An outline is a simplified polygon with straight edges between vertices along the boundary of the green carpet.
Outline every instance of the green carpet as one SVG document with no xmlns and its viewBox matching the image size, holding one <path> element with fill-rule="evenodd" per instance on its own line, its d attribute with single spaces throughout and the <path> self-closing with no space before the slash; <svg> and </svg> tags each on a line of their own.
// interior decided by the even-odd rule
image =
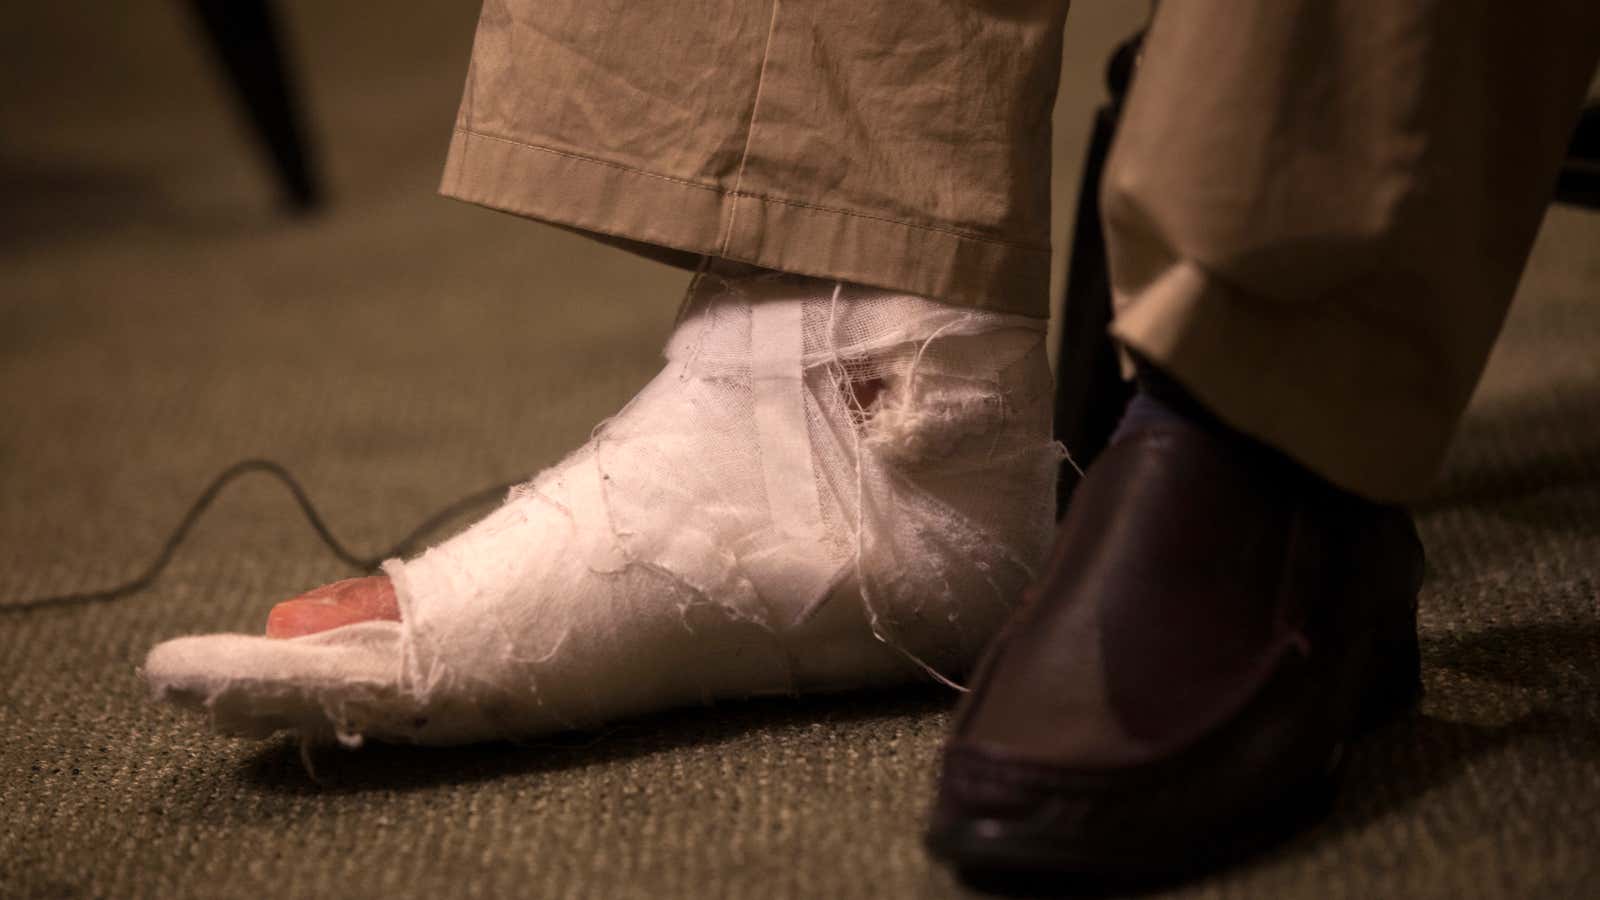
<svg viewBox="0 0 1600 900">
<path fill-rule="evenodd" d="M 412 4 L 377 17 L 369 4 L 287 4 L 337 196 L 328 215 L 304 223 L 281 218 L 178 3 L 122 8 L 34 4 L 13 10 L 3 44 L 12 70 L 0 116 L 0 538 L 0 604 L 107 585 L 136 574 L 206 480 L 239 457 L 279 458 L 302 478 L 339 535 L 364 552 L 377 550 L 449 500 L 554 462 L 652 373 L 684 276 L 578 238 L 432 196 L 476 11 L 463 4 Z M 155 588 L 113 603 L 0 614 L 0 896 L 11 897 L 630 897 L 946 897 L 965 890 L 924 855 L 918 840 L 951 696 L 939 689 L 717 706 L 529 746 L 315 752 L 313 781 L 289 739 L 255 743 L 215 738 L 195 719 L 147 702 L 134 670 L 152 643 L 184 632 L 258 629 L 271 602 L 348 572 L 327 557 L 279 486 L 253 479 L 222 498 Z M 1600 216 L 1557 210 L 1550 214 L 1503 341 L 1442 483 L 1420 510 L 1432 571 L 1422 606 L 1427 695 L 1422 714 L 1360 743 L 1332 819 L 1267 856 L 1174 892 L 1195 897 L 1578 897 L 1600 892 L 1600 259 Z M 1106 30 L 1068 62 L 1088 79 L 1122 26 L 1091 9 Z M 1063 121 L 1086 122 L 1096 86 L 1063 97 Z"/>
</svg>

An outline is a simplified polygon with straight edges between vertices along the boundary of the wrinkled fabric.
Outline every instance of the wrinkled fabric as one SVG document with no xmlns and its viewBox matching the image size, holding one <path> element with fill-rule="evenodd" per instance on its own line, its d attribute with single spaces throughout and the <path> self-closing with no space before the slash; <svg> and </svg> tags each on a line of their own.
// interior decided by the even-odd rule
<svg viewBox="0 0 1600 900">
<path fill-rule="evenodd" d="M 1600 5 L 1584 0 L 1525 5 L 1427 0 L 1186 0 L 1160 5 L 1108 169 L 1103 198 L 1117 305 L 1116 338 L 1181 381 L 1230 424 L 1280 449 L 1345 488 L 1382 501 L 1413 498 L 1429 484 L 1485 362 L 1531 244 L 1600 44 Z M 686 266 L 705 254 L 1042 317 L 1047 310 L 1050 127 L 1066 2 L 1011 3 L 675 0 L 599 8 L 566 0 L 492 0 L 486 3 L 443 183 L 444 193 L 581 231 Z"/>
<path fill-rule="evenodd" d="M 1113 331 L 1120 340 L 1173 376 L 1229 424 L 1278 448 L 1348 490 L 1387 502 L 1413 499 L 1431 483 L 1501 325 L 1555 184 L 1557 171 L 1600 52 L 1600 5 L 1590 0 L 1433 2 L 1429 0 L 1184 0 L 1162 4 L 1147 38 L 1104 181 L 1102 198 L 1117 311 Z"/>
<path fill-rule="evenodd" d="M 1048 310 L 1051 114 L 1059 73 L 1065 0 L 1020 0 L 999 4 L 914 0 L 892 3 L 839 0 L 661 0 L 609 5 L 567 0 L 488 0 L 484 6 L 441 189 L 447 195 L 625 241 L 632 247 L 667 248 L 678 262 L 707 254 L 781 270 L 872 285 L 950 302 L 1044 317 Z"/>
</svg>

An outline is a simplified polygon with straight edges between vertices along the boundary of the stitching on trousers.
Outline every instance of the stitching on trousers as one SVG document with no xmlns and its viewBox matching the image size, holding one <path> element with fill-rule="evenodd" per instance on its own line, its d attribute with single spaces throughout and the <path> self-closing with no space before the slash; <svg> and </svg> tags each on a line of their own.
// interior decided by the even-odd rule
<svg viewBox="0 0 1600 900">
<path fill-rule="evenodd" d="M 883 222 L 913 229 L 946 234 L 965 240 L 1008 247 L 1032 253 L 1051 253 L 1049 245 L 1036 245 L 979 234 L 950 227 L 909 221 L 847 209 L 814 204 L 753 192 L 731 191 L 720 187 L 662 174 L 607 160 L 458 126 L 454 129 L 456 133 L 618 170 L 637 175 L 726 196 L 752 199 L 816 211 Z M 719 251 L 719 255 L 725 255 L 725 251 Z"/>
<path fill-rule="evenodd" d="M 1049 245 L 1035 245 L 975 234 L 948 227 L 912 222 L 856 211 L 819 205 L 768 195 L 751 192 L 739 192 L 737 196 L 822 212 L 867 219 L 922 230 L 948 234 L 963 239 L 1009 247 L 1035 253 L 1051 253 Z"/>
<path fill-rule="evenodd" d="M 730 205 L 728 220 L 720 252 L 724 257 L 729 252 L 738 208 L 738 200 L 741 196 L 742 180 L 748 159 L 765 79 L 766 69 L 773 43 L 780 4 L 780 0 L 772 0 L 773 5 L 761 62 L 749 120 L 747 128 L 745 145 L 742 150 L 734 187 L 731 196 L 734 200 Z"/>
<path fill-rule="evenodd" d="M 457 126 L 454 131 L 461 134 L 507 144 L 521 148 L 534 150 L 569 159 L 591 163 L 659 180 L 725 195 L 727 191 L 719 187 L 657 173 L 616 162 L 488 133 L 469 128 Z"/>
</svg>

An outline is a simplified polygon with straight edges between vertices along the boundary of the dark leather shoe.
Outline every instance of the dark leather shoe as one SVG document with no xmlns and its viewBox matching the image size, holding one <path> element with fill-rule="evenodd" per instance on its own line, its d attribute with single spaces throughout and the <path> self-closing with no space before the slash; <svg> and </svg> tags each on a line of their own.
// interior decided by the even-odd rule
<svg viewBox="0 0 1600 900">
<path fill-rule="evenodd" d="M 1340 492 L 1259 444 L 1178 421 L 1159 423 L 1123 436 L 1091 468 L 1076 491 L 1047 568 L 981 662 L 946 748 L 928 845 L 935 854 L 968 870 L 1045 870 L 1125 881 L 1163 878 L 1212 867 L 1281 834 L 1319 797 L 1326 798 L 1346 742 L 1366 726 L 1415 704 L 1420 688 L 1414 606 L 1422 575 L 1422 549 L 1408 515 Z"/>
</svg>

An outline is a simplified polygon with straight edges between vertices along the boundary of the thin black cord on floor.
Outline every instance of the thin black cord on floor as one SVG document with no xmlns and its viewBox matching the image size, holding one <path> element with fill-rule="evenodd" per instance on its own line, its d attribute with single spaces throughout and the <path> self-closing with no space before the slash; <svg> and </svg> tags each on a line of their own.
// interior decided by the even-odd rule
<svg viewBox="0 0 1600 900">
<path fill-rule="evenodd" d="M 284 466 L 271 460 L 249 459 L 231 465 L 215 478 L 192 504 L 155 557 L 142 573 L 129 581 L 99 591 L 79 592 L 34 598 L 15 603 L 0 603 L 0 612 L 7 613 L 111 601 L 144 590 L 156 582 L 196 523 L 227 485 L 244 476 L 258 472 L 273 476 L 289 490 L 315 533 L 341 562 L 365 572 L 374 572 L 385 559 L 406 555 L 426 535 L 467 510 L 498 498 L 524 479 L 483 489 L 450 504 L 427 518 L 393 546 L 369 556 L 357 555 L 334 536 L 302 486 Z"/>
</svg>

